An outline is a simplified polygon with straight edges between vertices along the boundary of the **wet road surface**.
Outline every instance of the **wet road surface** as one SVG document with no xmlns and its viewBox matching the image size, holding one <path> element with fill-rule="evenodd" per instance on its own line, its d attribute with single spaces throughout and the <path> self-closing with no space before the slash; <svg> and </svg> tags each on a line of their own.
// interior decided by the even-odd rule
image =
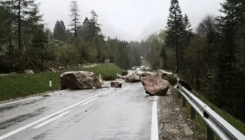
<svg viewBox="0 0 245 140">
<path fill-rule="evenodd" d="M 152 124 L 152 122 L 157 123 L 157 120 L 151 121 L 154 117 L 152 114 L 152 110 L 158 110 L 153 108 L 154 100 L 152 97 L 147 97 L 141 83 L 137 83 L 135 84 L 126 84 L 120 89 L 108 88 L 89 90 L 69 91 L 71 90 L 59 91 L 47 94 L 50 96 L 40 96 L 32 97 L 10 103 L 0 104 L 0 140 L 4 139 L 9 140 L 148 140 L 153 139 L 154 135 L 159 135 L 155 132 L 151 132 L 153 126 L 156 130 L 158 124 Z"/>
</svg>

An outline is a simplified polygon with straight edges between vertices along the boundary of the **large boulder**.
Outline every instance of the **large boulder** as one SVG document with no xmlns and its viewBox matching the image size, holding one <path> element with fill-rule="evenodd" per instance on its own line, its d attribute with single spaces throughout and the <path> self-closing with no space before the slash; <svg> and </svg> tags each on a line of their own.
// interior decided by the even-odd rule
<svg viewBox="0 0 245 140">
<path fill-rule="evenodd" d="M 141 80 L 145 90 L 147 94 L 151 95 L 152 97 L 152 95 L 165 96 L 169 88 L 169 83 L 168 81 L 161 78 L 160 76 L 156 75 L 149 75 L 147 76 L 142 78 Z"/>
<path fill-rule="evenodd" d="M 60 75 L 61 90 L 62 89 L 91 89 L 95 88 L 97 89 L 102 87 L 102 84 L 97 77 L 93 72 L 81 71 L 72 71 L 70 72 L 65 72 Z"/>
<path fill-rule="evenodd" d="M 140 82 L 140 75 L 139 75 L 134 71 L 130 71 L 126 77 L 125 81 L 128 83 Z"/>
<path fill-rule="evenodd" d="M 117 80 L 111 82 L 111 87 L 117 88 L 121 88 L 123 83 L 123 80 L 119 79 L 115 79 Z"/>
<path fill-rule="evenodd" d="M 151 72 L 143 72 L 141 75 L 141 77 L 145 77 L 149 75 L 155 75 L 155 73 Z"/>
</svg>

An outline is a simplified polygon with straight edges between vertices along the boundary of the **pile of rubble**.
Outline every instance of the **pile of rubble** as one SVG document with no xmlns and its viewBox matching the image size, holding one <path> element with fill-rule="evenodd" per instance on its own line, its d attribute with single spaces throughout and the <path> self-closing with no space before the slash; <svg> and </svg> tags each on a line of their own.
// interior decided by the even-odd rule
<svg viewBox="0 0 245 140">
<path fill-rule="evenodd" d="M 169 87 L 170 84 L 167 79 L 169 75 L 174 75 L 171 73 L 167 72 L 163 70 L 159 70 L 155 73 L 151 72 L 140 72 L 140 73 L 136 71 L 128 71 L 127 74 L 121 75 L 117 74 L 117 79 L 113 81 L 110 82 L 111 87 L 118 88 L 122 88 L 122 86 L 125 82 L 128 83 L 132 83 L 141 82 L 143 85 L 146 93 L 152 96 L 156 95 L 160 96 L 164 96 L 167 94 Z M 61 85 L 61 89 L 92 89 L 96 88 L 97 89 L 102 87 L 102 83 L 100 79 L 92 72 L 82 71 L 72 71 L 70 72 L 66 72 L 62 74 L 61 73 L 60 79 Z"/>
</svg>

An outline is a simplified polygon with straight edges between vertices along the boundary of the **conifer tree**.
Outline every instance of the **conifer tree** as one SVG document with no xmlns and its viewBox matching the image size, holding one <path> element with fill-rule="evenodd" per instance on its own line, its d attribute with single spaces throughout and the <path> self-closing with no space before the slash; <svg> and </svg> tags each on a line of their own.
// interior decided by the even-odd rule
<svg viewBox="0 0 245 140">
<path fill-rule="evenodd" d="M 218 101 L 218 105 L 221 107 L 224 106 L 225 102 L 227 102 L 227 100 L 234 92 L 233 80 L 235 80 L 235 76 L 236 62 L 235 55 L 237 47 L 236 41 L 237 33 L 239 26 L 241 14 L 240 10 L 242 5 L 239 1 L 235 0 L 227 0 L 225 3 L 221 4 L 221 8 L 220 10 L 223 14 L 223 16 L 219 16 L 217 20 L 218 20 L 218 25 L 217 25 L 219 33 L 220 40 L 219 51 L 219 61 L 218 72 L 219 90 L 220 88 L 219 93 L 217 97 Z"/>
<path fill-rule="evenodd" d="M 61 19 L 61 21 L 57 21 L 55 25 L 54 32 L 54 38 L 58 40 L 63 41 L 65 42 L 66 40 L 66 28 L 64 23 Z"/>
<path fill-rule="evenodd" d="M 180 61 L 179 52 L 181 51 L 178 51 L 182 48 L 183 44 L 182 38 L 183 36 L 184 28 L 183 19 L 181 11 L 178 0 L 171 0 L 171 5 L 169 11 L 169 15 L 167 23 L 167 34 L 168 34 L 166 38 L 166 47 L 168 47 L 176 49 L 176 71 L 178 74 L 180 67 L 179 66 Z"/>
<path fill-rule="evenodd" d="M 78 34 L 78 30 L 80 26 L 80 23 L 79 16 L 80 18 L 78 6 L 76 1 L 72 1 L 70 7 L 70 9 L 71 15 L 70 15 L 72 19 L 71 24 L 70 26 L 72 27 L 71 31 L 73 31 L 75 39 L 76 37 L 77 39 Z"/>
</svg>

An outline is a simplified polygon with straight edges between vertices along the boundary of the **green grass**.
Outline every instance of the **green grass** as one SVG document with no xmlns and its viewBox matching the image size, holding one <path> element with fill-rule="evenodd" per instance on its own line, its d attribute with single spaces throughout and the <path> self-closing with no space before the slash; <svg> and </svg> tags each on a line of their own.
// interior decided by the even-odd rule
<svg viewBox="0 0 245 140">
<path fill-rule="evenodd" d="M 223 118 L 234 127 L 242 133 L 245 134 L 245 123 L 244 123 L 241 121 L 237 119 L 225 111 L 222 110 L 212 103 L 207 100 L 201 95 L 198 92 L 194 91 L 193 90 L 193 94 L 197 95 L 196 96 L 210 107 L 218 114 Z"/>
<path fill-rule="evenodd" d="M 43 73 L 31 74 L 20 74 L 5 76 L 1 76 L 0 79 L 0 101 L 12 99 L 22 97 L 28 96 L 34 94 L 52 90 L 49 86 L 49 79 L 52 79 L 53 83 L 53 89 L 57 89 L 60 87 L 59 78 L 60 73 L 56 73 L 47 72 Z"/>
<path fill-rule="evenodd" d="M 114 64 L 99 64 L 101 65 L 92 68 L 80 69 L 82 70 L 94 72 L 97 75 L 101 74 L 103 80 L 112 80 L 116 79 L 117 73 L 120 74 L 124 71 L 123 70 Z"/>
<path fill-rule="evenodd" d="M 6 76 L 0 76 L 0 101 L 12 99 L 29 96 L 35 94 L 42 93 L 48 91 L 59 89 L 60 87 L 59 77 L 61 73 L 45 72 L 41 73 L 31 74 L 18 74 Z M 117 66 L 113 64 L 101 64 L 93 68 L 83 69 L 72 69 L 74 70 L 78 70 L 91 71 L 95 73 L 97 75 L 101 74 L 103 79 L 106 80 L 112 80 L 116 78 L 116 74 L 122 72 L 122 69 L 121 69 Z M 49 84 L 49 79 L 52 79 L 53 87 L 53 89 L 50 89 Z"/>
<path fill-rule="evenodd" d="M 239 120 L 235 118 L 228 113 L 220 109 L 216 106 L 207 100 L 202 96 L 198 93 L 194 91 L 193 90 L 193 94 L 194 94 L 201 100 L 210 107 L 218 114 L 234 127 L 242 133 L 245 134 L 245 124 Z M 200 114 L 196 114 L 196 117 L 194 121 L 193 119 L 193 123 L 196 131 L 197 131 L 198 139 L 201 140 L 206 140 L 207 128 L 207 126 L 205 122 L 199 115 Z M 186 114 L 188 118 L 192 118 L 190 117 L 191 107 L 190 105 L 187 101 L 187 105 L 184 109 L 183 107 L 185 115 Z M 180 100 L 179 98 L 178 100 L 177 95 L 177 90 L 175 96 L 178 102 L 182 105 L 182 96 Z M 215 140 L 218 140 L 218 138 L 219 137 L 215 136 Z"/>
</svg>

